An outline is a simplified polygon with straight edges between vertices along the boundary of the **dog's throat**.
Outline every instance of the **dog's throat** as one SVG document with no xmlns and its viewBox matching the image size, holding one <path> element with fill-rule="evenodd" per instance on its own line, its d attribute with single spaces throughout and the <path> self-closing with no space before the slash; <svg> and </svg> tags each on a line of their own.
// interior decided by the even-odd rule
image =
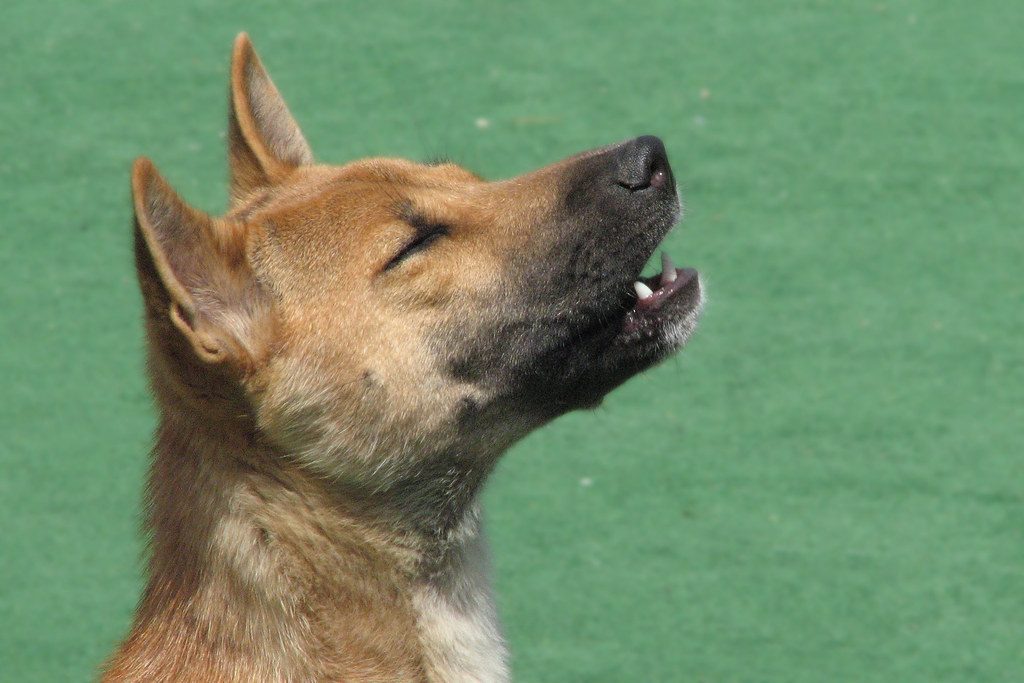
<svg viewBox="0 0 1024 683">
<path fill-rule="evenodd" d="M 472 527 L 476 500 L 485 480 L 493 466 L 493 459 L 467 458 L 449 454 L 441 454 L 427 459 L 418 465 L 413 471 L 390 486 L 384 495 L 388 506 L 400 519 L 399 524 L 408 524 L 428 540 L 446 544 L 456 537 L 463 535 L 468 524 Z"/>
<path fill-rule="evenodd" d="M 437 456 L 375 501 L 349 499 L 302 470 L 276 467 L 283 459 L 255 451 L 239 453 L 225 446 L 239 440 L 212 441 L 210 432 L 196 433 L 177 420 L 162 425 L 155 454 L 150 525 L 154 534 L 149 584 L 129 642 L 149 650 L 130 654 L 170 669 L 181 664 L 166 659 L 183 650 L 159 644 L 168 627 L 189 640 L 210 667 L 229 667 L 246 671 L 280 671 L 290 680 L 332 680 L 330 670 L 314 671 L 302 652 L 331 643 L 339 652 L 367 646 L 360 660 L 374 661 L 373 651 L 387 650 L 386 667 L 378 672 L 380 680 L 424 680 L 456 680 L 460 674 L 485 675 L 487 680 L 505 679 L 504 650 L 488 580 L 486 551 L 476 498 L 488 469 Z M 387 634 L 387 642 L 367 643 L 372 633 Z M 443 668 L 454 662 L 467 669 L 459 672 Z M 197 680 L 217 669 L 196 669 Z M 248 637 L 235 641 L 240 624 Z M 303 624 L 317 625 L 313 631 L 299 627 Z"/>
</svg>

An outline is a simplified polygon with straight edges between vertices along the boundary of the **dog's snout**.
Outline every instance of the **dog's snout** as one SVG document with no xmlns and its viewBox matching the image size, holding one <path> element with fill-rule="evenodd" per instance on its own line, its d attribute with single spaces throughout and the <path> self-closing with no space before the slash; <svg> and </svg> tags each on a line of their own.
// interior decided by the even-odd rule
<svg viewBox="0 0 1024 683">
<path fill-rule="evenodd" d="M 615 166 L 614 183 L 634 193 L 650 188 L 657 189 L 664 187 L 672 187 L 674 183 L 664 144 L 657 136 L 646 135 L 634 139 L 622 145 L 615 156 Z"/>
</svg>

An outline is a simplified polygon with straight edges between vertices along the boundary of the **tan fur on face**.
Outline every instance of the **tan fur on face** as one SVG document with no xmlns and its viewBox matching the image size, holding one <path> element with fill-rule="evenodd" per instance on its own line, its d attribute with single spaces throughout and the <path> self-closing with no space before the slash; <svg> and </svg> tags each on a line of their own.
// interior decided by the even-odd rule
<svg viewBox="0 0 1024 683">
<path fill-rule="evenodd" d="M 454 383 L 440 371 L 422 334 L 441 318 L 484 306 L 502 280 L 500 253 L 514 251 L 526 231 L 501 231 L 494 217 L 494 197 L 477 178 L 455 168 L 431 168 L 393 160 L 375 160 L 337 169 L 314 168 L 303 172 L 304 180 L 316 189 L 315 199 L 296 205 L 289 194 L 261 210 L 252 220 L 263 220 L 269 233 L 268 244 L 254 254 L 254 260 L 272 283 L 278 298 L 282 343 L 269 368 L 260 417 L 266 432 L 277 435 L 286 449 L 307 459 L 325 474 L 354 478 L 365 483 L 385 484 L 399 464 L 393 459 L 422 452 L 424 439 L 443 444 L 459 401 L 477 390 Z M 413 258 L 398 273 L 380 271 L 411 233 L 410 228 L 396 213 L 406 203 L 431 220 L 458 225 L 458 231 L 431 250 L 430 260 Z"/>
</svg>

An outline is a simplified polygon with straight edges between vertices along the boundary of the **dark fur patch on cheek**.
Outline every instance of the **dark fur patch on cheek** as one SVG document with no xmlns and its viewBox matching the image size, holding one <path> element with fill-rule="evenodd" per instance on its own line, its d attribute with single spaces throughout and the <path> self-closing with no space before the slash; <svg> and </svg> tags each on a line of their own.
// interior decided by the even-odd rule
<svg viewBox="0 0 1024 683">
<path fill-rule="evenodd" d="M 459 403 L 456 421 L 461 429 L 472 426 L 476 421 L 480 413 L 481 409 L 477 400 L 469 396 L 464 396 Z"/>
<path fill-rule="evenodd" d="M 452 377 L 460 382 L 473 383 L 480 381 L 486 373 L 486 369 L 479 354 L 466 354 L 453 359 L 449 364 L 449 372 Z"/>
</svg>

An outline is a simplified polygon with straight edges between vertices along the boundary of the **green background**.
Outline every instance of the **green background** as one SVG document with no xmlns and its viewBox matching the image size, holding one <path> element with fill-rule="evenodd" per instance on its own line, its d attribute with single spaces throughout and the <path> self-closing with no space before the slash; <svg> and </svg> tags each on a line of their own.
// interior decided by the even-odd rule
<svg viewBox="0 0 1024 683">
<path fill-rule="evenodd" d="M 1024 342 L 1024 206 L 1024 6 L 1018 0 L 837 2 L 697 1 L 479 3 L 7 1 L 0 13 L 0 672 L 2 681 L 86 680 L 123 635 L 140 588 L 140 494 L 153 418 L 142 369 L 140 310 L 130 255 L 129 163 L 135 155 L 148 154 L 190 202 L 214 212 L 226 205 L 224 143 L 227 63 L 235 32 L 247 29 L 321 160 L 340 162 L 365 155 L 449 156 L 488 177 L 507 177 L 589 148 L 647 132 L 663 136 L 688 203 L 688 219 L 666 242 L 675 259 L 704 271 L 711 301 L 699 333 L 684 354 L 616 391 L 597 412 L 568 416 L 527 439 L 505 459 L 486 493 L 500 602 L 519 681 L 1013 681 L 1024 681 Z"/>
</svg>

